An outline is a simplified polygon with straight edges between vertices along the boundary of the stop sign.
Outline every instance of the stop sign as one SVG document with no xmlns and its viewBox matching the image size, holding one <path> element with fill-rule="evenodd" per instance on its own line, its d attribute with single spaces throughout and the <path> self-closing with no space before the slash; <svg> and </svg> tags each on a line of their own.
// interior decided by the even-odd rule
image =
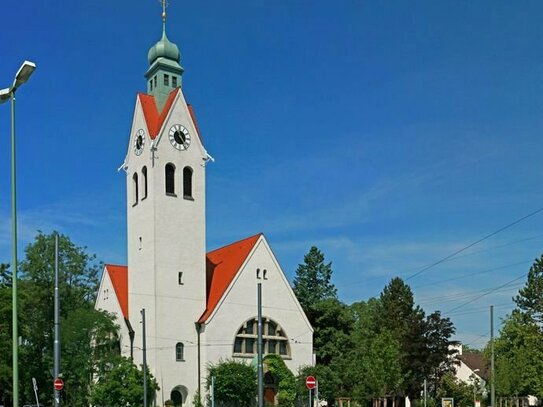
<svg viewBox="0 0 543 407">
<path fill-rule="evenodd" d="M 309 389 L 314 389 L 316 384 L 316 379 L 312 376 L 308 376 L 306 379 L 306 387 Z"/>
<path fill-rule="evenodd" d="M 64 385 L 64 383 L 62 379 L 60 378 L 56 378 L 54 381 L 54 390 L 59 391 L 61 391 L 63 389 Z"/>
</svg>

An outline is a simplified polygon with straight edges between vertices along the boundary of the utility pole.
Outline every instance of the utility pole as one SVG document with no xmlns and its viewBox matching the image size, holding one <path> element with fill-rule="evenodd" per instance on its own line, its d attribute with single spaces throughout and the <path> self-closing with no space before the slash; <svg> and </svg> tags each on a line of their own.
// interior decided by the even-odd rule
<svg viewBox="0 0 543 407">
<path fill-rule="evenodd" d="M 145 320 L 145 310 L 144 307 L 141 311 L 142 319 L 142 340 L 143 362 L 143 380 L 144 398 L 143 403 L 144 407 L 147 407 L 147 373 L 146 350 L 146 332 L 145 327 L 146 329 Z"/>
<path fill-rule="evenodd" d="M 59 284 L 59 238 L 58 234 L 55 234 L 55 276 L 54 299 L 54 371 L 53 375 L 55 380 L 60 376 L 60 309 Z M 60 391 L 54 389 L 54 407 L 60 407 Z"/>
<path fill-rule="evenodd" d="M 494 341 L 494 307 L 492 304 L 490 307 L 490 332 L 491 354 L 491 407 L 495 407 L 495 364 Z"/>
<path fill-rule="evenodd" d="M 262 352 L 263 354 L 262 343 L 262 283 L 257 283 L 257 301 L 258 315 L 257 338 L 258 368 L 258 407 L 264 407 L 263 396 L 263 359 Z"/>
</svg>

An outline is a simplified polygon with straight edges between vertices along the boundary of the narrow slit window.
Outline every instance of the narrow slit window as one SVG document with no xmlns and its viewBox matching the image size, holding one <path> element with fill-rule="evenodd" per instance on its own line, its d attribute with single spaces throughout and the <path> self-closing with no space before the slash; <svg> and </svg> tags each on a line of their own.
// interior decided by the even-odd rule
<svg viewBox="0 0 543 407">
<path fill-rule="evenodd" d="M 175 167 L 173 164 L 169 163 L 165 165 L 165 191 L 167 195 L 175 195 Z"/>
<path fill-rule="evenodd" d="M 154 79 L 154 86 L 156 89 L 157 85 L 157 76 L 155 75 L 153 79 Z"/>
<path fill-rule="evenodd" d="M 150 91 L 154 90 L 153 89 L 153 81 L 152 78 L 149 82 L 150 87 Z"/>
<path fill-rule="evenodd" d="M 178 86 L 177 83 L 177 78 L 176 76 L 172 76 L 172 87 L 174 87 L 174 88 Z"/>
<path fill-rule="evenodd" d="M 182 276 L 183 278 L 183 272 L 179 272 L 178 275 L 178 283 L 179 285 L 183 285 L 184 284 L 183 281 Z"/>
<path fill-rule="evenodd" d="M 142 200 L 146 198 L 147 198 L 148 190 L 148 183 L 147 172 L 147 168 L 145 165 L 142 169 Z"/>
<path fill-rule="evenodd" d="M 135 173 L 133 175 L 133 205 L 136 205 L 138 202 L 138 175 L 139 174 Z"/>
<path fill-rule="evenodd" d="M 192 178 L 193 170 L 189 167 L 185 167 L 183 170 L 183 196 L 186 198 L 192 198 Z"/>
<path fill-rule="evenodd" d="M 184 361 L 184 345 L 182 342 L 178 342 L 176 345 L 175 351 L 176 355 L 176 361 Z"/>
<path fill-rule="evenodd" d="M 165 74 L 164 75 L 164 86 L 169 86 L 169 75 Z"/>
</svg>

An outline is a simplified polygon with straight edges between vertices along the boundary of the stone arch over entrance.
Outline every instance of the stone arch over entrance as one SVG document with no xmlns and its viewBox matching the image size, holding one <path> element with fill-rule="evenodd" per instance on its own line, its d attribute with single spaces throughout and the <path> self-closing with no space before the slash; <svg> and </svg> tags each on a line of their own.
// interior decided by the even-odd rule
<svg viewBox="0 0 543 407">
<path fill-rule="evenodd" d="M 186 387 L 182 385 L 178 385 L 171 390 L 170 395 L 171 406 L 175 406 L 178 407 L 182 406 L 187 405 L 187 403 L 188 391 Z"/>
</svg>

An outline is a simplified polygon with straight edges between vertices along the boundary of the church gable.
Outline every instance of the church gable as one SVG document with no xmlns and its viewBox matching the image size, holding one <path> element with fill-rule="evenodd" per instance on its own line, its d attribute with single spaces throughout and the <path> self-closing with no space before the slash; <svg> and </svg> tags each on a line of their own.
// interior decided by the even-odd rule
<svg viewBox="0 0 543 407">
<path fill-rule="evenodd" d="M 204 147 L 200 132 L 195 119 L 194 110 L 191 105 L 187 103 L 181 90 L 177 89 L 175 93 L 169 109 L 161 113 L 166 115 L 163 117 L 161 126 L 158 130 L 156 137 L 153 141 L 154 146 L 159 147 L 162 143 L 169 144 L 173 125 L 180 125 L 186 128 L 191 137 L 190 147 L 187 151 L 198 151 L 203 160 L 207 160 L 209 157 Z M 165 107 L 170 103 L 171 93 Z"/>
<path fill-rule="evenodd" d="M 245 308 L 252 315 L 256 315 L 256 291 L 257 283 L 262 283 L 263 297 L 263 308 L 269 307 L 269 315 L 274 314 L 279 309 L 295 314 L 295 318 L 302 322 L 306 329 L 312 332 L 313 330 L 277 260 L 274 255 L 263 234 L 260 234 L 217 250 L 222 252 L 223 256 L 220 264 L 227 272 L 222 276 L 217 276 L 217 284 L 213 285 L 213 277 L 211 281 L 210 292 L 213 296 L 208 298 L 208 308 L 199 322 L 211 323 L 216 314 L 222 314 L 221 308 L 229 309 L 238 306 Z M 242 249 L 246 249 L 248 244 L 252 244 L 250 251 L 244 257 Z M 216 297 L 220 294 L 220 299 L 216 302 Z M 210 258 L 211 252 L 208 256 L 208 267 Z M 230 247 L 230 253 L 225 250 Z M 237 264 L 241 265 L 236 271 Z M 210 309 L 209 305 L 214 305 Z"/>
<path fill-rule="evenodd" d="M 101 309 L 114 314 L 120 319 L 128 319 L 128 270 L 126 266 L 120 266 L 107 264 L 105 265 L 95 306 L 96 309 Z"/>
</svg>

